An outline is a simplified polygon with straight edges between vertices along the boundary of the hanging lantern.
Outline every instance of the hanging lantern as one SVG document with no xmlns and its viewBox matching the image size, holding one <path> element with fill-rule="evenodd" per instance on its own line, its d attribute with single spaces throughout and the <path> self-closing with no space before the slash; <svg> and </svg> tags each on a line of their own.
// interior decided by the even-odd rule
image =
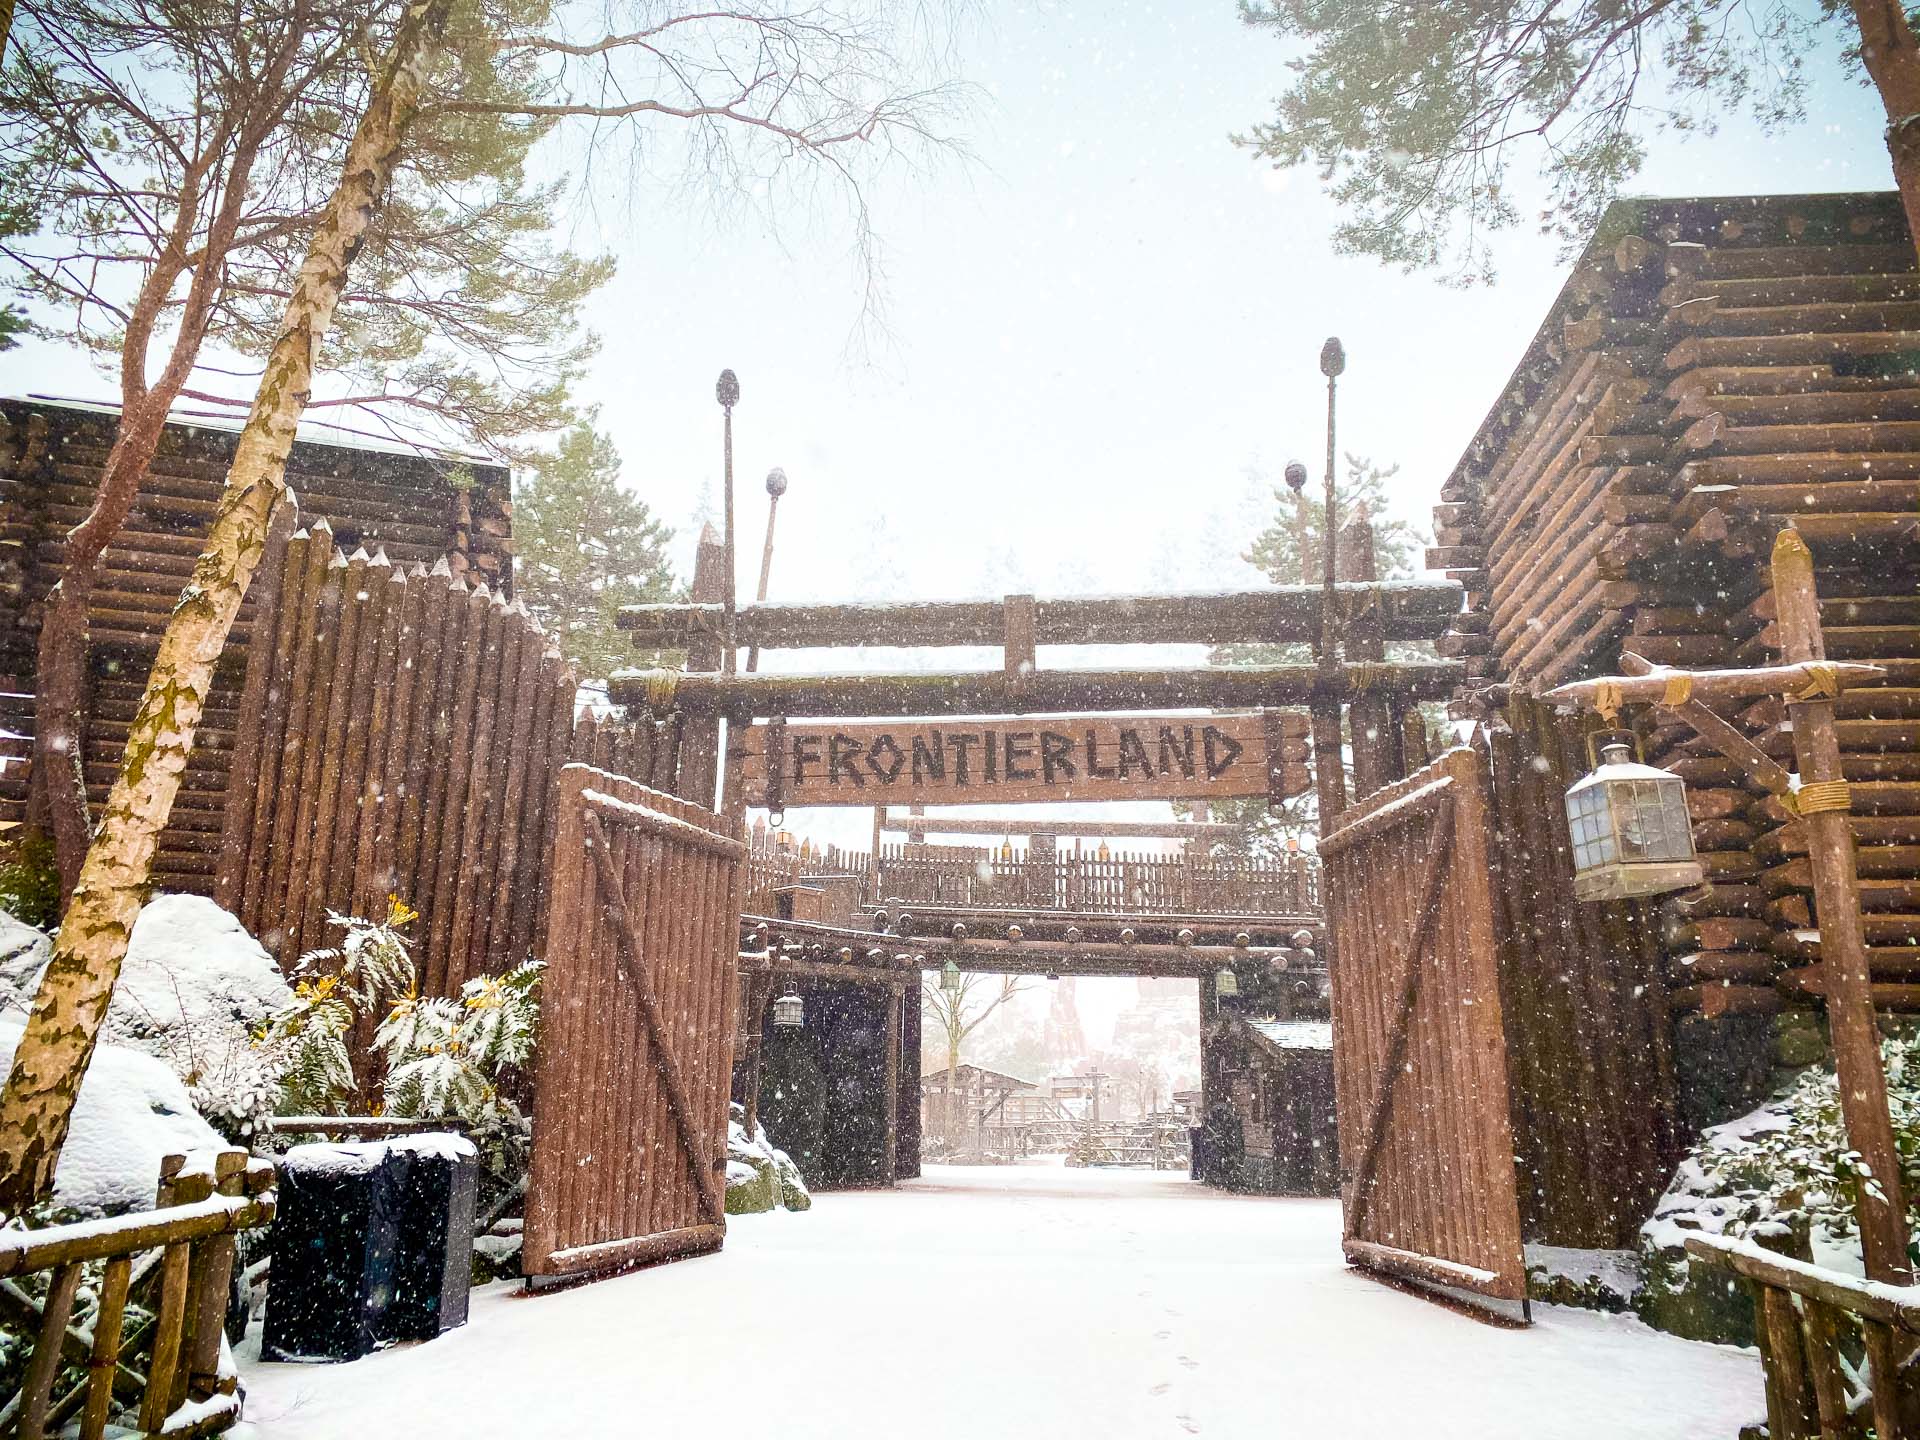
<svg viewBox="0 0 1920 1440">
<path fill-rule="evenodd" d="M 1220 1000 L 1237 998 L 1240 993 L 1236 973 L 1229 967 L 1223 966 L 1217 973 L 1215 979 L 1216 995 Z"/>
<path fill-rule="evenodd" d="M 776 1028 L 785 1029 L 804 1027 L 804 1001 L 790 981 L 787 988 L 773 1003 L 773 1023 Z"/>
<path fill-rule="evenodd" d="M 1626 742 L 1613 738 L 1602 747 L 1599 765 L 1566 791 L 1565 804 L 1574 853 L 1576 898 L 1585 901 L 1601 901 L 1662 893 L 1699 885 L 1704 870 L 1696 858 L 1683 781 L 1676 775 L 1635 761 Z"/>
<path fill-rule="evenodd" d="M 941 978 L 941 990 L 950 998 L 958 998 L 963 987 L 962 973 L 955 962 L 949 958 L 943 967 Z"/>
</svg>

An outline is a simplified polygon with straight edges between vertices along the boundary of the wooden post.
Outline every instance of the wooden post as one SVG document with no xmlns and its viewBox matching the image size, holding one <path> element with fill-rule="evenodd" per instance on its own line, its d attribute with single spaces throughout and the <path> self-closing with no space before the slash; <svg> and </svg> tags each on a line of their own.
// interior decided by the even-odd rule
<svg viewBox="0 0 1920 1440">
<path fill-rule="evenodd" d="M 1788 699 L 1788 711 L 1801 783 L 1800 806 L 1813 872 L 1825 997 L 1837 1066 L 1841 1106 L 1850 1145 L 1860 1153 L 1878 1186 L 1877 1193 L 1862 1191 L 1859 1216 L 1867 1278 L 1895 1285 L 1911 1284 L 1906 1214 L 1870 986 L 1853 839 L 1834 719 L 1833 688 L 1814 681 Z M 1798 533 L 1790 529 L 1779 534 L 1772 555 L 1772 573 L 1783 660 L 1791 664 L 1825 660 L 1811 554 Z"/>
<path fill-rule="evenodd" d="M 891 1187 L 898 1180 L 899 1104 L 905 986 L 897 983 L 886 990 L 886 1010 L 883 1097 L 883 1133 L 882 1182 Z"/>
<path fill-rule="evenodd" d="M 1400 742 L 1386 696 L 1369 692 L 1355 695 L 1347 709 L 1353 749 L 1353 789 L 1356 797 L 1365 796 L 1406 773 L 1400 762 Z M 1354 518 L 1341 532 L 1339 545 L 1342 579 L 1349 581 L 1377 579 L 1373 526 L 1364 505 L 1356 505 Z M 1385 659 L 1385 632 L 1377 609 L 1358 604 L 1346 624 L 1345 655 L 1348 660 L 1382 664 Z"/>
<path fill-rule="evenodd" d="M 720 728 L 718 715 L 708 714 L 686 719 L 681 738 L 677 781 L 672 788 L 679 797 L 708 808 L 715 805 L 719 763 Z M 700 538 L 690 590 L 693 601 L 710 602 L 722 598 L 726 589 L 729 558 L 724 547 L 708 526 Z M 705 637 L 688 648 L 687 671 L 718 671 L 730 650 Z"/>
</svg>

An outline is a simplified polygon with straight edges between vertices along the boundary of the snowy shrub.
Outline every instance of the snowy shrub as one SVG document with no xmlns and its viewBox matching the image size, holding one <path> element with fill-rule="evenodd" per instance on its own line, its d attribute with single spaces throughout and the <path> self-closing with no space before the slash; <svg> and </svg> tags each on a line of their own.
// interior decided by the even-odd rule
<svg viewBox="0 0 1920 1440">
<path fill-rule="evenodd" d="M 348 1039 L 361 1015 L 380 1015 L 373 1042 L 386 1067 L 376 1107 L 379 1113 L 402 1118 L 459 1118 L 473 1134 L 490 1174 L 501 1178 L 523 1168 L 530 1126 L 518 1107 L 499 1090 L 501 1076 L 529 1058 L 537 1034 L 540 961 L 529 960 L 503 975 L 477 977 L 465 983 L 459 998 L 421 997 L 408 941 L 401 931 L 417 914 L 393 896 L 384 922 L 330 913 L 330 920 L 345 931 L 341 944 L 302 956 L 301 972 L 334 965 L 328 974 L 302 973 L 286 1005 L 260 1039 L 281 1066 L 280 1113 L 339 1114 L 364 1103 L 352 1065 Z"/>
<path fill-rule="evenodd" d="M 1878 1184 L 1846 1140 L 1835 1073 L 1823 1069 L 1805 1072 L 1785 1095 L 1739 1120 L 1708 1129 L 1678 1170 L 1671 1186 L 1643 1231 L 1643 1237 L 1672 1263 L 1688 1231 L 1744 1235 L 1805 1229 L 1816 1262 L 1857 1274 L 1863 1271 L 1856 1216 L 1860 1188 Z M 1920 1198 L 1920 1037 L 1885 1041 L 1882 1047 L 1902 1183 L 1910 1203 Z M 1911 1219 L 1920 1234 L 1920 1210 Z"/>
</svg>

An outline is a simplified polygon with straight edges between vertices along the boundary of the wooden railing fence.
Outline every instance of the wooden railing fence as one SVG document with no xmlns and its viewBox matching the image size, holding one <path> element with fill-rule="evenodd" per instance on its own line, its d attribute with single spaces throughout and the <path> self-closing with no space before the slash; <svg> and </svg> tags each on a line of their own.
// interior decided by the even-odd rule
<svg viewBox="0 0 1920 1440">
<path fill-rule="evenodd" d="M 34 1336 L 24 1380 L 0 1412 L 0 1431 L 28 1440 L 56 1433 L 77 1433 L 81 1440 L 101 1440 L 111 1416 L 137 1415 L 137 1434 L 173 1439 L 221 1433 L 241 1418 L 236 1375 L 221 1350 L 237 1233 L 268 1224 L 274 1212 L 273 1167 L 234 1148 L 196 1157 L 172 1155 L 163 1162 L 156 1210 L 106 1220 L 0 1234 L 0 1307 L 9 1323 Z M 83 1328 L 71 1322 L 86 1267 L 103 1261 L 91 1323 Z M 129 1297 L 151 1291 L 151 1318 L 126 1326 Z M 35 1299 L 17 1281 L 40 1272 L 51 1272 L 44 1299 Z"/>
<path fill-rule="evenodd" d="M 1292 916 L 1310 917 L 1320 914 L 1319 864 L 1308 852 L 1277 860 L 1195 859 L 1158 853 L 1064 854 L 1039 859 L 1021 851 L 1008 858 L 993 851 L 944 846 L 937 854 L 920 845 L 887 845 L 880 850 L 876 885 L 871 853 L 826 847 L 809 854 L 756 837 L 748 861 L 748 912 L 772 914 L 772 887 L 829 875 L 857 875 L 862 904 L 902 901 L 913 904 L 1102 913 L 1151 913 Z"/>
<path fill-rule="evenodd" d="M 1859 1440 L 1869 1419 L 1879 1440 L 1920 1433 L 1920 1384 L 1902 1368 L 1920 1340 L 1920 1287 L 1902 1288 L 1862 1280 L 1764 1249 L 1750 1240 L 1694 1234 L 1685 1241 L 1689 1254 L 1745 1280 L 1755 1298 L 1757 1337 L 1765 1372 L 1769 1440 Z M 1864 1356 L 1864 1365 L 1856 1364 L 1850 1350 Z"/>
</svg>

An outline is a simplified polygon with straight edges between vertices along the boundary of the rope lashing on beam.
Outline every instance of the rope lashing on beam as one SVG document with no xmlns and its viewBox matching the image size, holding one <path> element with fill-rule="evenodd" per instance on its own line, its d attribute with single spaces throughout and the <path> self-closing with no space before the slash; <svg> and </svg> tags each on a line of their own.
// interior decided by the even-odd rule
<svg viewBox="0 0 1920 1440">
<path fill-rule="evenodd" d="M 639 678 L 644 687 L 644 702 L 648 711 L 655 716 L 664 716 L 672 710 L 677 693 L 680 672 L 676 670 L 657 668 L 645 671 Z"/>
<path fill-rule="evenodd" d="M 1786 799 L 1787 806 L 1795 815 L 1806 816 L 1824 812 L 1850 810 L 1850 785 L 1845 779 L 1804 783 Z"/>
<path fill-rule="evenodd" d="M 1687 704 L 1692 699 L 1693 685 L 1692 673 L 1683 671 L 1666 677 L 1660 704 L 1664 707 L 1676 709 Z"/>
<path fill-rule="evenodd" d="M 1352 690 L 1356 693 L 1366 692 L 1385 682 L 1392 673 L 1392 668 L 1385 663 L 1348 660 L 1348 673 Z"/>
<path fill-rule="evenodd" d="M 1805 682 L 1799 689 L 1790 693 L 1789 700 L 1793 702 L 1803 702 L 1837 697 L 1842 689 L 1837 667 L 1830 662 L 1807 662 L 1805 666 Z"/>
<path fill-rule="evenodd" d="M 1609 726 L 1617 724 L 1623 695 L 1622 687 L 1618 680 L 1604 679 L 1596 682 L 1593 700 L 1594 708 Z"/>
</svg>

